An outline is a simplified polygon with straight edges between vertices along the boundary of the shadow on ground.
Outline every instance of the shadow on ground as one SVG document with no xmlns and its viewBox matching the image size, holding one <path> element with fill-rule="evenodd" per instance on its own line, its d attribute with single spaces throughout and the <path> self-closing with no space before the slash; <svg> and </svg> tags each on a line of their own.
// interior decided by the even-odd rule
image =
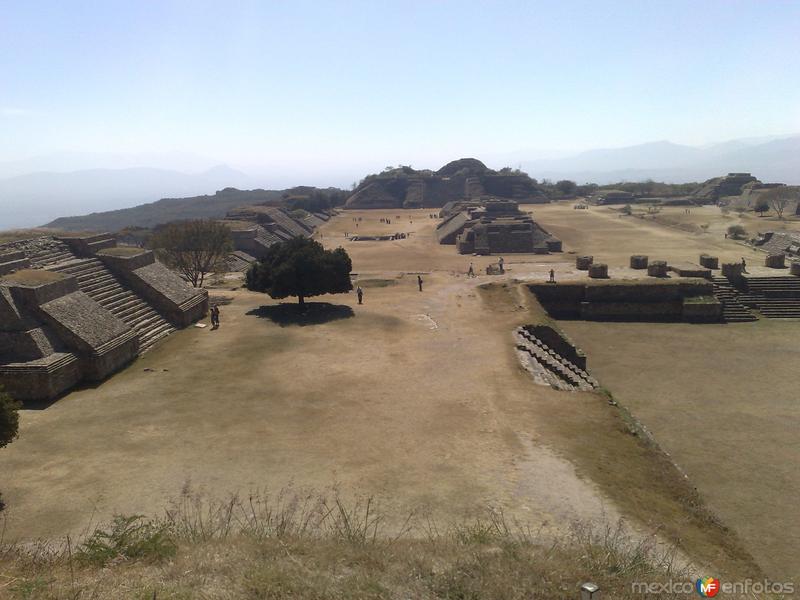
<svg viewBox="0 0 800 600">
<path fill-rule="evenodd" d="M 351 307 L 346 305 L 337 305 L 321 302 L 308 302 L 302 307 L 295 303 L 282 303 L 275 305 L 262 306 L 245 314 L 268 319 L 283 327 L 294 325 L 300 326 L 315 325 L 353 317 L 355 313 Z"/>
</svg>

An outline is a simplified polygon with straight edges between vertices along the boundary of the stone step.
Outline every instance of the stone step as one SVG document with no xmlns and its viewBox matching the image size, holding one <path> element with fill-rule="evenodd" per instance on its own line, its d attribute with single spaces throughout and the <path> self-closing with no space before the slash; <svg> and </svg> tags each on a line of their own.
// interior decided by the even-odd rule
<svg viewBox="0 0 800 600">
<path fill-rule="evenodd" d="M 128 303 L 131 300 L 141 301 L 141 299 L 129 290 L 126 290 L 117 296 L 112 298 L 108 298 L 101 304 L 107 309 L 112 311 Z"/>
<path fill-rule="evenodd" d="M 151 307 L 138 300 L 135 303 L 130 305 L 123 310 L 117 310 L 113 311 L 115 315 L 130 324 L 149 311 L 153 311 Z"/>
<path fill-rule="evenodd" d="M 79 277 L 78 282 L 80 287 L 84 292 L 88 293 L 89 291 L 101 289 L 102 287 L 111 283 L 116 283 L 117 281 L 112 275 L 99 275 L 82 280 Z"/>
<path fill-rule="evenodd" d="M 144 312 L 126 321 L 131 327 L 140 332 L 145 331 L 156 323 L 164 320 L 163 318 L 152 310 L 149 311 Z"/>
</svg>

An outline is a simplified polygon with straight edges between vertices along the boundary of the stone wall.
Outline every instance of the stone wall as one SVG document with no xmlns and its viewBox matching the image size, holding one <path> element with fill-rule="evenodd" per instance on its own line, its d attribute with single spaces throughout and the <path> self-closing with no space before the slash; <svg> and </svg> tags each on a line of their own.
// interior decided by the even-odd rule
<svg viewBox="0 0 800 600">
<path fill-rule="evenodd" d="M 713 296 L 713 283 L 703 280 L 688 279 L 681 281 L 623 280 L 603 282 L 560 282 L 556 285 L 541 283 L 528 286 L 551 317 L 593 320 L 649 321 L 684 321 L 701 322 L 719 320 L 719 304 Z"/>
</svg>

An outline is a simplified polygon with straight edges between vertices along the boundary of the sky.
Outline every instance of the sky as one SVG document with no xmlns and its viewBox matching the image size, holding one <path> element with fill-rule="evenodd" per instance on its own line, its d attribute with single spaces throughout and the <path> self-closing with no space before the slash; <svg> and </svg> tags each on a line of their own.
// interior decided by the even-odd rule
<svg viewBox="0 0 800 600">
<path fill-rule="evenodd" d="M 0 0 L 0 162 L 56 152 L 190 152 L 241 167 L 264 165 L 326 169 L 345 164 L 404 164 L 434 168 L 456 157 L 526 153 L 529 158 L 599 147 L 616 147 L 658 140 L 697 145 L 744 137 L 800 132 L 800 2 L 728 0 L 493 2 L 404 1 L 327 2 L 77 1 Z"/>
</svg>

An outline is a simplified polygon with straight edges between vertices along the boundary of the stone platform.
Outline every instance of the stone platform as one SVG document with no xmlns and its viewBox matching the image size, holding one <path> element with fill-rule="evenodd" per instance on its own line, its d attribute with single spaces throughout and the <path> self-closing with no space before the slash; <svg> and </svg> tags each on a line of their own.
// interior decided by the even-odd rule
<svg viewBox="0 0 800 600">
<path fill-rule="evenodd" d="M 141 248 L 117 247 L 115 238 L 109 234 L 65 237 L 42 237 L 0 245 L 0 265 L 4 265 L 0 279 L 0 382 L 13 397 L 25 401 L 51 400 L 82 381 L 100 381 L 121 368 L 176 330 L 200 318 L 208 311 L 207 291 L 194 288 L 154 259 L 153 252 Z"/>
</svg>

